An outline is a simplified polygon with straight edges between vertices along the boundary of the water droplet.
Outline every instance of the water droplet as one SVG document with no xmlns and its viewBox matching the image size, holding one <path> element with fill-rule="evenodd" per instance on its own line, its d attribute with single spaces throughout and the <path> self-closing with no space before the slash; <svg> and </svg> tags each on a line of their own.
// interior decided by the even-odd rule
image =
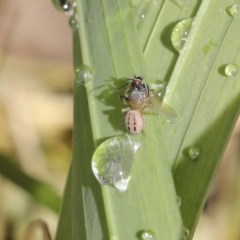
<svg viewBox="0 0 240 240">
<path fill-rule="evenodd" d="M 230 63 L 226 65 L 224 71 L 226 76 L 231 77 L 236 76 L 239 72 L 239 68 L 236 64 L 232 63 Z"/>
<path fill-rule="evenodd" d="M 175 49 L 180 52 L 182 49 L 187 40 L 188 35 L 192 25 L 193 19 L 194 18 L 186 18 L 177 23 L 174 28 L 172 32 L 171 37 L 172 44 Z"/>
<path fill-rule="evenodd" d="M 143 13 L 142 12 L 139 16 L 140 20 L 142 19 L 142 21 L 145 17 L 145 14 Z"/>
<path fill-rule="evenodd" d="M 143 230 L 141 231 L 137 234 L 139 239 L 140 240 L 154 240 L 154 235 L 153 231 L 149 230 Z"/>
<path fill-rule="evenodd" d="M 177 202 L 178 207 L 182 206 L 181 205 L 181 197 L 177 196 L 176 200 Z"/>
<path fill-rule="evenodd" d="M 74 0 L 66 0 L 62 3 L 61 7 L 62 5 L 62 10 L 65 14 L 69 15 L 73 15 L 75 7 L 76 7 L 76 1 Z"/>
<path fill-rule="evenodd" d="M 183 227 L 183 240 L 187 240 L 189 238 L 190 234 L 189 228 L 188 230 L 186 227 Z"/>
<path fill-rule="evenodd" d="M 57 10 L 58 10 L 68 15 L 72 15 L 74 12 L 74 10 L 76 6 L 76 1 L 74 0 L 52 0 L 53 3 Z"/>
<path fill-rule="evenodd" d="M 85 85 L 90 81 L 91 81 L 93 77 L 93 73 L 90 67 L 85 65 L 83 65 L 81 66 L 75 70 L 75 79 L 76 83 L 80 84 L 81 85 Z"/>
<path fill-rule="evenodd" d="M 91 18 L 87 18 L 87 23 L 91 23 L 92 21 L 92 19 Z"/>
<path fill-rule="evenodd" d="M 226 11 L 230 16 L 234 17 L 239 13 L 240 9 L 240 4 L 236 3 L 237 4 L 234 4 L 230 6 L 226 9 Z"/>
<path fill-rule="evenodd" d="M 157 171 L 155 167 L 152 167 L 151 170 L 152 172 L 156 173 L 156 171 Z"/>
<path fill-rule="evenodd" d="M 126 191 L 131 174 L 131 169 L 134 159 L 134 154 L 139 143 L 137 143 L 128 135 L 121 135 L 116 137 L 113 137 L 105 141 L 101 144 L 99 146 L 94 153 L 92 159 L 92 169 L 95 176 L 99 182 L 103 185 L 110 185 L 123 192 Z"/>
<path fill-rule="evenodd" d="M 73 14 L 69 19 L 69 26 L 74 30 L 78 28 L 78 21 L 75 14 Z"/>
<path fill-rule="evenodd" d="M 137 29 L 141 31 L 142 29 L 143 31 L 142 27 L 144 27 L 144 23 L 146 22 L 145 20 L 149 15 L 152 11 L 151 11 L 154 6 L 154 2 L 152 0 L 148 0 L 146 1 L 141 1 L 141 4 L 136 8 L 137 10 L 136 17 Z"/>
<path fill-rule="evenodd" d="M 200 148 L 196 147 L 197 146 L 193 146 L 188 149 L 188 154 L 191 159 L 197 159 L 200 153 Z"/>
</svg>

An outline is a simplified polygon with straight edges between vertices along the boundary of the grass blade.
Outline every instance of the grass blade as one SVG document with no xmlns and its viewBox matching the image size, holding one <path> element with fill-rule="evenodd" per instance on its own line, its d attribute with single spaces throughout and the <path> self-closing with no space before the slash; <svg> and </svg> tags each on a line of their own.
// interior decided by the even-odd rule
<svg viewBox="0 0 240 240">
<path fill-rule="evenodd" d="M 36 179 L 30 176 L 25 173 L 14 164 L 12 163 L 10 159 L 3 155 L 0 155 L 0 173 L 8 179 L 10 180 L 17 185 L 28 192 L 36 201 L 42 204 L 43 204 L 51 209 L 56 212 L 58 212 L 60 207 L 61 199 L 58 193 L 48 184 L 42 181 Z"/>
<path fill-rule="evenodd" d="M 227 76 L 225 72 L 227 65 L 233 63 L 240 67 L 240 45 L 237 39 L 240 33 L 238 25 L 240 15 L 232 16 L 226 11 L 231 5 L 231 2 L 222 0 L 223 1 L 203 1 L 196 17 L 188 40 L 179 57 L 173 73 L 171 77 L 170 84 L 168 89 L 169 93 L 166 97 L 166 101 L 175 108 L 179 116 L 178 123 L 171 127 L 166 129 L 165 133 L 167 144 L 171 146 L 170 157 L 173 167 L 174 176 L 177 192 L 182 200 L 182 204 L 181 208 L 184 224 L 190 231 L 192 236 L 200 212 L 203 206 L 209 184 L 216 170 L 239 112 L 240 86 L 237 82 L 239 75 Z M 200 154 L 195 160 L 191 158 L 191 151 L 192 147 L 200 150 Z"/>
<path fill-rule="evenodd" d="M 96 1 L 78 0 L 77 5 L 77 17 L 79 24 L 79 29 L 74 29 L 75 37 L 74 47 L 75 61 L 75 69 L 83 69 L 83 65 L 89 66 L 93 75 L 92 80 L 83 87 L 76 78 L 74 89 L 74 148 L 71 175 L 71 180 L 67 186 L 66 194 L 71 192 L 71 206 L 61 212 L 71 211 L 72 234 L 72 239 L 139 239 L 144 231 L 150 231 L 157 239 L 163 237 L 170 240 L 180 239 L 182 231 L 182 225 L 178 207 L 177 198 L 174 188 L 173 181 L 164 143 L 161 137 L 161 125 L 156 128 L 151 125 L 160 121 L 154 116 L 146 116 L 146 121 L 150 123 L 145 129 L 142 147 L 137 153 L 132 171 L 132 179 L 126 193 L 120 193 L 113 188 L 108 186 L 101 187 L 94 178 L 91 169 L 91 158 L 95 147 L 105 139 L 123 133 L 121 125 L 123 117 L 121 110 L 121 103 L 115 91 L 120 82 L 122 77 L 131 77 L 134 73 L 146 75 L 144 60 L 141 49 L 138 45 L 136 30 L 131 16 L 132 8 L 127 1 Z M 63 238 L 58 234 L 58 240 Z M 58 229 L 60 233 L 62 224 Z"/>
</svg>

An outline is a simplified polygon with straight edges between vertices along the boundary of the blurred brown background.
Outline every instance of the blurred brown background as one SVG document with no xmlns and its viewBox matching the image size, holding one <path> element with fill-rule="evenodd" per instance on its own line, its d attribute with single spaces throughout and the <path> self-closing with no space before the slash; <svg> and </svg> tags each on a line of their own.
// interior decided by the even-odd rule
<svg viewBox="0 0 240 240">
<path fill-rule="evenodd" d="M 54 186 L 61 195 L 62 193 L 71 156 L 72 114 L 72 54 L 71 31 L 68 25 L 68 16 L 57 11 L 50 0 L 37 1 L 25 0 L 21 1 L 15 0 L 0 0 L 0 134 L 0 152 L 16 159 L 23 170 L 29 175 L 47 182 Z M 52 236 L 55 231 L 58 216 L 52 211 L 34 201 L 29 194 L 0 175 L 0 240 L 12 240 L 23 239 L 23 234 L 29 222 L 37 218 L 41 218 L 49 225 Z"/>
<path fill-rule="evenodd" d="M 0 152 L 16 159 L 21 167 L 26 173 L 39 179 L 43 179 L 55 187 L 60 195 L 62 193 L 71 156 L 72 116 L 72 52 L 71 31 L 68 25 L 68 16 L 57 11 L 53 6 L 51 0 L 36 1 L 26 0 L 21 1 L 15 0 L 0 0 L 0 144 Z M 235 129 L 220 169 L 212 186 L 194 238 L 196 240 L 240 240 L 240 182 L 239 171 L 240 149 L 240 120 Z M 0 240 L 22 240 L 24 231 L 31 220 L 42 218 L 49 227 L 53 237 L 55 232 L 58 216 L 52 211 L 34 201 L 29 194 L 0 175 Z"/>
</svg>

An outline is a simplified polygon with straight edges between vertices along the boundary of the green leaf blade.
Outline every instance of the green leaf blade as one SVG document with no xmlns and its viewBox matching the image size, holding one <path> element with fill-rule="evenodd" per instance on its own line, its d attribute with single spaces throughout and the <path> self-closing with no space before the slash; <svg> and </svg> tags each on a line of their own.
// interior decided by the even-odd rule
<svg viewBox="0 0 240 240">
<path fill-rule="evenodd" d="M 181 53 L 170 80 L 168 88 L 169 93 L 165 99 L 177 111 L 179 118 L 177 123 L 172 127 L 166 128 L 166 134 L 167 144 L 171 146 L 170 157 L 173 167 L 174 176 L 177 192 L 182 200 L 182 204 L 181 208 L 184 224 L 190 231 L 192 236 L 198 217 L 203 206 L 209 184 L 215 172 L 220 160 L 234 124 L 239 113 L 239 107 L 240 85 L 236 83 L 240 76 L 227 77 L 223 70 L 228 63 L 234 63 L 240 66 L 239 57 L 239 41 L 235 40 L 240 33 L 237 27 L 239 16 L 233 18 L 227 14 L 225 10 L 232 4 L 228 1 L 222 1 L 218 2 L 208 1 L 203 1 L 194 22 L 194 26 L 192 29 L 186 44 Z M 196 160 L 191 159 L 188 152 L 191 147 L 199 147 L 200 153 Z"/>
<path fill-rule="evenodd" d="M 89 66 L 93 72 L 93 80 L 84 86 L 79 86 L 76 80 L 75 85 L 74 144 L 71 178 L 71 194 L 71 207 L 72 239 L 129 239 L 139 239 L 142 231 L 151 231 L 156 238 L 164 236 L 170 240 L 180 239 L 182 232 L 182 224 L 172 177 L 165 148 L 158 136 L 161 132 L 161 127 L 157 130 L 151 124 L 158 121 L 152 116 L 146 117 L 148 125 L 144 131 L 142 146 L 136 154 L 129 187 L 125 193 L 120 193 L 115 189 L 109 186 L 101 186 L 94 178 L 91 168 L 91 157 L 97 145 L 105 139 L 122 133 L 123 115 L 121 111 L 121 103 L 116 92 L 117 88 L 126 83 L 120 78 L 130 77 L 134 74 L 146 74 L 143 55 L 138 43 L 135 26 L 131 15 L 132 11 L 128 1 L 95 1 L 79 0 L 77 7 L 77 18 L 81 22 L 76 39 L 75 46 L 75 70 L 83 64 Z M 113 113 L 116 113 L 112 122 L 111 118 Z M 154 135 L 155 141 L 151 143 Z M 152 169 L 156 169 L 155 173 Z"/>
</svg>

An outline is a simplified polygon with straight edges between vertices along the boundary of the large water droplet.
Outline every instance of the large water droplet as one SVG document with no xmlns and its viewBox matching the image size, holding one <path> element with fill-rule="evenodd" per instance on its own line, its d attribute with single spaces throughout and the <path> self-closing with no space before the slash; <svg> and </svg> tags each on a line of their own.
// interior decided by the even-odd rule
<svg viewBox="0 0 240 240">
<path fill-rule="evenodd" d="M 240 4 L 239 3 L 235 3 L 237 4 L 234 4 L 230 6 L 226 9 L 226 11 L 230 16 L 234 17 L 239 13 L 240 9 Z"/>
<path fill-rule="evenodd" d="M 75 70 L 75 80 L 77 84 L 85 85 L 90 81 L 93 79 L 93 74 L 92 70 L 89 66 L 83 65 L 81 66 Z"/>
<path fill-rule="evenodd" d="M 186 18 L 177 23 L 174 28 L 172 32 L 171 37 L 172 44 L 175 49 L 180 52 L 182 49 L 187 40 L 188 35 L 192 25 L 193 19 L 194 18 Z"/>
<path fill-rule="evenodd" d="M 154 235 L 153 231 L 149 230 L 142 230 L 144 231 L 141 231 L 137 234 L 139 237 L 138 236 L 139 240 L 154 240 Z"/>
<path fill-rule="evenodd" d="M 232 77 L 236 76 L 239 72 L 239 68 L 236 64 L 232 63 L 230 63 L 226 65 L 224 71 L 226 76 L 231 77 Z"/>
<path fill-rule="evenodd" d="M 122 136 L 113 137 L 105 141 L 101 144 L 99 146 L 94 153 L 92 159 L 92 169 L 95 176 L 99 182 L 103 185 L 110 185 L 123 192 L 126 191 L 131 174 L 131 169 L 134 159 L 134 154 L 139 143 L 137 143 L 128 135 L 120 135 Z"/>
<path fill-rule="evenodd" d="M 190 158 L 194 160 L 198 158 L 200 154 L 200 148 L 195 146 L 193 146 L 188 149 L 188 154 Z"/>
</svg>

